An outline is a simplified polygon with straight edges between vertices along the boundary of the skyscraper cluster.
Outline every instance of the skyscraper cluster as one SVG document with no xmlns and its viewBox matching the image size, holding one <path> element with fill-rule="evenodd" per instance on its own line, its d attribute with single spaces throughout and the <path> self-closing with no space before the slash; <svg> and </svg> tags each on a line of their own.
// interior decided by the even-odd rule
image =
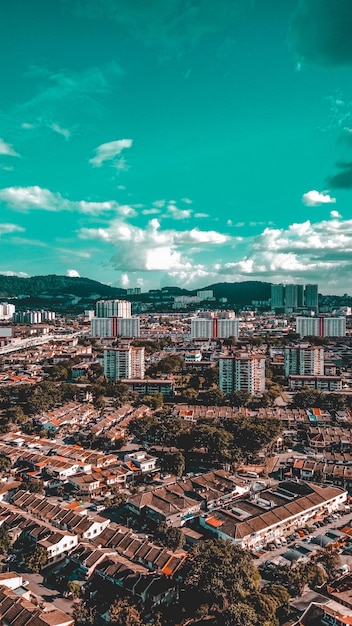
<svg viewBox="0 0 352 626">
<path fill-rule="evenodd" d="M 300 284 L 271 284 L 271 305 L 272 309 L 283 309 L 287 312 L 292 312 L 298 309 L 303 309 L 305 308 L 315 312 L 318 312 L 318 284 L 312 284 L 302 285 Z"/>
</svg>

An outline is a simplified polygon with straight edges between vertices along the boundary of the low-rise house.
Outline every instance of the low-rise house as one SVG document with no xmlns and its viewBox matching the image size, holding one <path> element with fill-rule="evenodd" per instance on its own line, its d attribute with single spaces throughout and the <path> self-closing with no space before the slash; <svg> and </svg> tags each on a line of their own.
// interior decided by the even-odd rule
<svg viewBox="0 0 352 626">
<path fill-rule="evenodd" d="M 89 474 L 81 473 L 69 477 L 68 482 L 83 496 L 93 496 L 99 493 L 101 487 L 100 478 L 95 474 Z"/>
<path fill-rule="evenodd" d="M 65 556 L 76 546 L 78 542 L 78 538 L 76 534 L 70 533 L 65 533 L 58 531 L 54 533 L 50 533 L 45 539 L 41 539 L 36 543 L 47 551 L 48 564 L 61 560 Z"/>
<path fill-rule="evenodd" d="M 228 507 L 213 511 L 211 515 L 205 515 L 200 518 L 200 525 L 220 538 L 230 540 L 243 548 L 257 549 L 266 544 L 293 532 L 311 522 L 340 508 L 347 501 L 347 492 L 337 487 L 323 486 L 310 483 L 300 483 L 286 480 L 275 487 L 264 490 L 257 494 L 239 499 Z"/>
<path fill-rule="evenodd" d="M 74 626 L 74 619 L 62 611 L 52 606 L 45 605 L 45 608 L 41 608 L 29 601 L 16 594 L 16 592 L 3 586 L 0 586 L 0 623 L 4 626 Z"/>
<path fill-rule="evenodd" d="M 130 469 L 131 466 L 135 466 L 139 470 L 144 473 L 146 473 L 155 470 L 156 467 L 157 457 L 152 456 L 142 450 L 130 453 L 124 456 L 124 461 L 128 468 Z"/>
</svg>

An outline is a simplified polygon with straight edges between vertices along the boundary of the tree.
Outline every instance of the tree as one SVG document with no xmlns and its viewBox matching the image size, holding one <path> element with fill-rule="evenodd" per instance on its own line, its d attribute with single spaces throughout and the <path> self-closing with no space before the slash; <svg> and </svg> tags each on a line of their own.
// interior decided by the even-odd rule
<svg viewBox="0 0 352 626">
<path fill-rule="evenodd" d="M 258 623 L 263 623 L 258 621 L 258 616 L 254 608 L 248 604 L 242 602 L 238 602 L 230 605 L 224 612 L 219 621 L 221 625 L 226 626 L 257 626 Z"/>
<path fill-rule="evenodd" d="M 238 407 L 247 406 L 249 401 L 251 397 L 251 395 L 248 391 L 244 390 L 239 390 L 231 394 L 230 399 L 230 405 Z"/>
<path fill-rule="evenodd" d="M 143 398 L 143 403 L 151 407 L 155 410 L 160 408 L 162 407 L 164 402 L 163 395 L 161 392 L 156 392 L 149 395 L 145 395 Z"/>
<path fill-rule="evenodd" d="M 32 553 L 29 554 L 25 559 L 25 563 L 29 570 L 30 570 L 34 573 L 39 573 L 46 564 L 48 559 L 47 552 L 44 547 L 37 545 Z"/>
<path fill-rule="evenodd" d="M 109 624 L 112 626 L 143 626 L 143 624 L 140 612 L 135 605 L 130 603 L 127 598 L 122 599 L 118 599 L 110 606 L 109 613 Z"/>
<path fill-rule="evenodd" d="M 132 418 L 128 425 L 128 429 L 129 433 L 133 436 L 140 442 L 149 440 L 152 433 L 158 425 L 158 419 L 153 415 L 147 415 L 140 418 Z"/>
<path fill-rule="evenodd" d="M 223 540 L 204 540 L 191 547 L 187 564 L 187 571 L 185 577 L 185 582 L 198 605 L 206 603 L 211 607 L 216 606 L 223 609 L 236 602 L 242 601 L 250 594 L 257 590 L 260 578 L 258 571 L 254 565 L 251 556 L 239 547 Z"/>
<path fill-rule="evenodd" d="M 44 488 L 42 482 L 38 480 L 30 478 L 25 478 L 22 483 L 21 487 L 25 490 L 29 491 L 32 493 L 40 493 L 40 494 L 44 492 Z"/>
<path fill-rule="evenodd" d="M 70 580 L 69 582 L 68 580 L 67 588 L 70 594 L 72 594 L 73 597 L 78 598 L 81 596 L 81 585 L 79 584 L 75 581 Z"/>
<path fill-rule="evenodd" d="M 162 468 L 163 470 L 174 474 L 179 477 L 183 475 L 185 468 L 185 459 L 184 455 L 180 452 L 173 452 L 165 454 L 161 462 Z"/>
<path fill-rule="evenodd" d="M 168 526 L 165 522 L 161 522 L 158 526 L 156 530 L 156 537 L 158 542 L 167 547 L 173 550 L 176 550 L 183 547 L 185 543 L 185 537 L 182 531 L 178 527 L 174 527 Z"/>
<path fill-rule="evenodd" d="M 81 626 L 90 625 L 94 623 L 94 615 L 93 610 L 82 600 L 80 600 L 74 604 L 73 617 L 75 621 L 75 626 Z"/>
<path fill-rule="evenodd" d="M 7 554 L 8 550 L 11 545 L 11 538 L 9 534 L 9 526 L 5 524 L 2 524 L 0 528 L 0 552 L 3 554 Z"/>
<path fill-rule="evenodd" d="M 323 552 L 319 557 L 318 561 L 322 564 L 327 574 L 328 580 L 332 580 L 336 576 L 338 568 L 341 566 L 341 559 L 337 551 L 336 547 L 332 546 L 327 546 Z"/>
</svg>

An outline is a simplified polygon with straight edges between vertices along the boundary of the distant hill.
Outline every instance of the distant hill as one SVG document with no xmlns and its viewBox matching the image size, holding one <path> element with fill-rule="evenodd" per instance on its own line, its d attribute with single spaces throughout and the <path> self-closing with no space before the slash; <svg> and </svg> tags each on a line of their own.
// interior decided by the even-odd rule
<svg viewBox="0 0 352 626">
<path fill-rule="evenodd" d="M 26 297 L 22 304 L 40 306 L 40 302 L 60 300 L 73 300 L 67 296 L 73 296 L 77 298 L 76 305 L 80 301 L 88 302 L 102 298 L 110 299 L 117 298 L 127 298 L 127 290 L 122 288 L 112 287 L 87 278 L 62 276 L 58 275 L 46 275 L 23 278 L 12 276 L 0 276 L 0 299 L 8 299 Z M 216 299 L 226 298 L 229 304 L 243 305 L 250 304 L 252 300 L 266 300 L 270 298 L 271 283 L 267 283 L 256 281 L 247 281 L 232 283 L 218 283 L 197 289 L 212 290 Z M 140 300 L 149 303 L 152 293 L 157 293 L 175 295 L 195 295 L 198 290 L 189 290 L 174 286 L 161 288 L 163 290 L 153 290 L 149 293 L 145 293 L 128 297 L 132 301 Z"/>
<path fill-rule="evenodd" d="M 201 289 L 204 290 L 212 290 L 216 299 L 223 298 L 227 298 L 229 302 L 241 304 L 250 304 L 252 300 L 268 300 L 271 296 L 271 283 L 255 281 L 243 281 L 245 282 L 221 283 L 215 283 Z"/>
<path fill-rule="evenodd" d="M 71 294 L 81 298 L 89 298 L 89 296 L 112 298 L 116 298 L 126 295 L 126 290 L 118 288 L 114 288 L 96 281 L 87 278 L 52 275 L 35 276 L 27 278 L 22 278 L 15 276 L 0 276 L 0 298 L 15 298 L 19 296 L 42 297 L 52 297 L 63 296 L 66 294 Z"/>
</svg>

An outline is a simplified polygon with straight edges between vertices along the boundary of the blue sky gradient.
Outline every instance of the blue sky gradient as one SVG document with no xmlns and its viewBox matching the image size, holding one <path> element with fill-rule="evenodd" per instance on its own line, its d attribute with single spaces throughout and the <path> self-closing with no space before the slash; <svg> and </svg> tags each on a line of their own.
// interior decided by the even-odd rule
<svg viewBox="0 0 352 626">
<path fill-rule="evenodd" d="M 85 276 L 117 286 L 150 288 L 174 284 L 191 288 L 222 281 L 261 280 L 276 282 L 318 282 L 323 293 L 348 292 L 352 260 L 352 42 L 352 3 L 348 0 L 201 0 L 45 0 L 14 0 L 0 3 L 1 94 L 0 99 L 0 273 L 26 275 L 53 273 Z"/>
</svg>

